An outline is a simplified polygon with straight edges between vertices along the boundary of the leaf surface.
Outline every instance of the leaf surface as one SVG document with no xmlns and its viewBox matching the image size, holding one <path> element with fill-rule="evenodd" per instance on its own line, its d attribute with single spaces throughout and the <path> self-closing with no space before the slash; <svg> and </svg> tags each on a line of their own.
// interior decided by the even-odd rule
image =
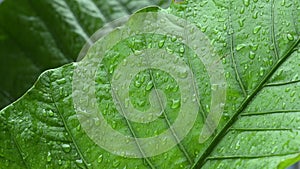
<svg viewBox="0 0 300 169">
<path fill-rule="evenodd" d="M 69 64 L 57 69 L 47 71 L 41 75 L 38 81 L 23 97 L 0 112 L 1 128 L 1 151 L 0 158 L 7 167 L 34 168 L 48 167 L 75 168 L 182 168 L 284 168 L 292 164 L 300 159 L 299 140 L 300 109 L 298 104 L 299 96 L 300 44 L 299 32 L 300 26 L 300 5 L 298 1 L 247 1 L 187 1 L 183 3 L 175 3 L 167 10 L 162 11 L 175 15 L 195 24 L 204 34 L 208 36 L 225 69 L 224 75 L 227 83 L 225 110 L 215 133 L 205 143 L 199 143 L 199 134 L 203 125 L 203 118 L 210 110 L 210 96 L 212 87 L 209 83 L 209 77 L 202 63 L 193 59 L 193 49 L 186 47 L 184 53 L 180 48 L 183 44 L 180 40 L 170 36 L 146 34 L 130 37 L 112 47 L 103 58 L 103 64 L 99 66 L 96 82 L 97 101 L 100 110 L 105 110 L 104 117 L 113 128 L 121 133 L 130 135 L 134 132 L 136 136 L 147 137 L 160 133 L 169 127 L 165 121 L 174 122 L 180 108 L 175 104 L 180 95 L 181 86 L 177 87 L 169 74 L 155 70 L 151 73 L 144 71 L 137 75 L 133 80 L 129 89 L 132 103 L 137 110 L 146 111 L 150 106 L 148 98 L 152 87 L 162 90 L 166 96 L 166 108 L 167 116 L 159 119 L 146 125 L 134 123 L 129 125 L 117 109 L 110 91 L 112 76 L 115 70 L 114 66 L 119 64 L 131 54 L 150 46 L 155 49 L 161 48 L 178 56 L 190 61 L 195 75 L 200 98 L 203 109 L 200 109 L 195 124 L 189 133 L 177 146 L 162 154 L 153 157 L 135 158 L 126 158 L 112 154 L 101 148 L 92 141 L 81 127 L 74 109 L 72 95 L 72 83 L 73 73 L 78 64 Z M 93 56 L 93 49 L 101 48 L 101 43 L 96 43 L 91 49 L 89 54 Z M 108 39 L 113 39 L 115 31 L 108 35 Z M 97 120 L 91 122 L 97 124 Z"/>
</svg>

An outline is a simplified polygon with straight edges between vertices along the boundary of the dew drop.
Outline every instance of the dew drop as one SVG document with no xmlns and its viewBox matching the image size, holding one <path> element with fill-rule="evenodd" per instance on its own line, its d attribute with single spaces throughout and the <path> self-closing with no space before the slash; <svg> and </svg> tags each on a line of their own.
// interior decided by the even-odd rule
<svg viewBox="0 0 300 169">
<path fill-rule="evenodd" d="M 240 11 L 240 14 L 244 14 L 245 10 L 245 8 L 243 6 Z"/>
<path fill-rule="evenodd" d="M 264 75 L 264 69 L 262 68 L 260 68 L 259 75 L 262 76 Z"/>
<path fill-rule="evenodd" d="M 294 97 L 296 93 L 294 90 L 292 93 L 291 91 L 290 97 Z"/>
<path fill-rule="evenodd" d="M 245 70 L 249 69 L 248 68 L 248 64 L 245 64 L 244 67 Z"/>
<path fill-rule="evenodd" d="M 49 110 L 48 113 L 49 116 L 52 117 L 54 116 L 54 112 L 51 110 Z"/>
<path fill-rule="evenodd" d="M 258 49 L 258 45 L 256 44 L 252 44 L 251 47 L 252 50 L 255 51 Z"/>
<path fill-rule="evenodd" d="M 253 19 L 257 19 L 258 17 L 258 12 L 257 11 L 255 12 L 254 13 L 252 16 Z"/>
<path fill-rule="evenodd" d="M 287 34 L 287 38 L 289 41 L 293 41 L 294 40 L 294 36 L 290 34 Z"/>
<path fill-rule="evenodd" d="M 52 160 L 51 153 L 49 151 L 46 159 L 48 163 L 49 162 Z"/>
<path fill-rule="evenodd" d="M 244 4 L 247 8 L 250 4 L 250 0 L 244 0 Z"/>
<path fill-rule="evenodd" d="M 174 50 L 168 47 L 166 49 L 169 54 L 173 54 L 174 52 Z"/>
<path fill-rule="evenodd" d="M 138 88 L 140 88 L 142 84 L 143 83 L 141 83 L 137 80 L 134 81 L 134 86 Z"/>
<path fill-rule="evenodd" d="M 179 86 L 177 84 L 173 89 L 172 91 L 175 92 L 177 92 L 179 88 Z"/>
<path fill-rule="evenodd" d="M 70 152 L 71 150 L 71 148 L 69 144 L 62 144 L 63 151 L 66 152 Z"/>
<path fill-rule="evenodd" d="M 148 91 L 152 89 L 154 85 L 153 86 L 153 81 L 149 81 L 147 84 L 145 89 Z"/>
<path fill-rule="evenodd" d="M 239 21 L 238 19 L 239 26 L 242 27 L 244 26 L 244 19 L 240 19 Z"/>
<path fill-rule="evenodd" d="M 102 154 L 100 155 L 99 156 L 97 160 L 98 163 L 101 163 L 103 160 L 103 155 Z"/>
<path fill-rule="evenodd" d="M 225 64 L 227 63 L 225 62 L 227 62 L 225 57 L 223 58 L 222 59 L 222 63 Z"/>
<path fill-rule="evenodd" d="M 254 34 L 256 34 L 261 30 L 261 26 L 256 26 L 253 31 Z"/>
<path fill-rule="evenodd" d="M 172 36 L 171 39 L 172 42 L 174 42 L 178 39 L 177 38 L 176 36 Z"/>
<path fill-rule="evenodd" d="M 57 84 L 61 85 L 66 83 L 66 79 L 64 78 L 60 79 L 58 79 L 57 82 Z"/>
<path fill-rule="evenodd" d="M 247 45 L 243 44 L 238 44 L 236 48 L 237 52 L 238 51 L 245 47 Z"/>
<path fill-rule="evenodd" d="M 117 168 L 115 167 L 118 167 L 120 165 L 120 161 L 118 160 L 113 161 L 113 165 L 112 163 L 113 167 Z"/>
<path fill-rule="evenodd" d="M 255 56 L 256 54 L 252 51 L 250 51 L 249 54 L 249 58 L 253 60 L 254 58 L 255 60 Z"/>
<path fill-rule="evenodd" d="M 186 70 L 182 71 L 179 72 L 179 77 L 183 79 L 187 77 L 188 75 L 188 71 Z"/>
<path fill-rule="evenodd" d="M 202 26 L 200 30 L 204 33 L 206 32 L 207 28 L 207 26 L 203 26 L 203 28 Z"/>
<path fill-rule="evenodd" d="M 238 140 L 235 146 L 235 150 L 238 150 L 240 147 L 240 141 Z"/>
<path fill-rule="evenodd" d="M 158 44 L 158 47 L 161 48 L 164 46 L 165 40 L 160 40 Z"/>
<path fill-rule="evenodd" d="M 172 103 L 171 108 L 174 109 L 178 108 L 180 105 L 180 99 L 176 99 L 172 100 Z"/>
<path fill-rule="evenodd" d="M 81 125 L 78 125 L 76 128 L 77 131 L 80 131 L 81 129 Z"/>
<path fill-rule="evenodd" d="M 63 96 L 64 92 L 64 91 L 63 87 L 60 87 L 59 90 L 59 95 L 62 96 Z"/>
<path fill-rule="evenodd" d="M 227 73 L 226 71 L 225 76 L 227 79 L 230 77 L 230 73 L 228 72 Z"/>
<path fill-rule="evenodd" d="M 112 123 L 112 128 L 115 129 L 117 125 L 117 124 L 114 120 Z"/>
<path fill-rule="evenodd" d="M 84 165 L 83 161 L 81 160 L 83 159 L 79 159 L 75 161 L 77 166 L 81 168 L 86 168 Z"/>
<path fill-rule="evenodd" d="M 184 46 L 181 46 L 179 50 L 180 53 L 184 53 L 185 51 L 185 50 Z"/>
</svg>

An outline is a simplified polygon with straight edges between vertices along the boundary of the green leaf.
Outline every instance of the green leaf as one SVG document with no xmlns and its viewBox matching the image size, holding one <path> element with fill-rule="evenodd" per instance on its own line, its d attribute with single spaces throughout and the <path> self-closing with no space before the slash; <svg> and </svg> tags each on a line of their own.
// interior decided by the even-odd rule
<svg viewBox="0 0 300 169">
<path fill-rule="evenodd" d="M 82 61 L 44 72 L 35 84 L 23 97 L 0 112 L 1 131 L 0 158 L 3 168 L 141 168 L 285 168 L 300 159 L 300 135 L 299 131 L 300 117 L 299 97 L 300 45 L 299 31 L 300 27 L 300 1 L 277 1 L 273 0 L 263 1 L 225 1 L 215 0 L 210 1 L 173 3 L 169 9 L 158 11 L 178 16 L 195 25 L 208 37 L 211 43 L 201 43 L 191 48 L 182 42 L 180 37 L 169 35 L 149 33 L 133 35 L 120 41 L 115 41 L 123 28 L 117 29 L 94 44 Z M 130 79 L 129 95 L 131 104 L 139 111 L 146 111 L 151 107 L 153 99 L 151 92 L 159 90 L 157 97 L 166 106 L 163 111 L 167 114 L 148 124 L 127 121 L 121 114 L 122 102 L 114 92 L 114 73 L 118 72 L 116 66 L 121 65 L 132 55 L 138 58 L 143 50 L 148 48 L 167 51 L 165 56 L 174 55 L 187 64 L 193 72 L 196 84 L 191 83 L 194 88 L 198 89 L 199 112 L 195 123 L 186 137 L 173 148 L 159 155 L 140 158 L 128 158 L 111 153 L 97 145 L 97 140 L 89 135 L 76 113 L 78 106 L 78 99 L 83 103 L 88 102 L 91 108 L 96 107 L 100 110 L 109 125 L 115 130 L 125 135 L 134 135 L 138 137 L 150 137 L 161 133 L 169 128 L 166 121 L 174 124 L 184 101 L 177 101 L 188 86 L 177 86 L 173 72 L 166 72 L 156 69 L 149 71 L 142 71 Z M 211 45 L 216 55 L 208 55 L 212 58 L 218 56 L 218 64 L 223 64 L 226 83 L 226 100 L 223 115 L 213 135 L 203 143 L 199 143 L 199 138 L 205 119 L 216 104 L 211 99 L 215 84 L 210 84 L 211 80 L 210 71 L 202 60 L 194 56 L 199 47 L 209 51 Z M 101 64 L 96 66 L 97 72 L 95 82 L 96 105 L 90 97 L 90 85 L 85 80 L 80 89 L 87 93 L 74 98 L 74 85 L 79 81 L 73 81 L 78 69 L 82 63 L 89 65 L 88 59 L 97 59 L 98 51 L 105 46 L 111 46 L 103 56 Z M 124 28 L 138 29 L 138 23 L 143 23 L 143 18 L 131 19 Z M 97 118 L 92 116 L 85 124 L 102 125 Z M 178 30 L 182 25 L 174 23 L 170 30 Z M 110 142 L 115 143 L 118 138 L 112 137 Z M 143 144 L 136 147 L 142 152 Z M 85 115 L 83 111 L 78 115 Z"/>
<path fill-rule="evenodd" d="M 137 10 L 145 6 L 157 4 L 166 7 L 169 1 L 127 0 L 55 0 L 45 0 L 41 1 L 25 0 L 6 0 L 0 4 L 0 77 L 2 80 L 0 86 L 0 108 L 2 108 L 18 98 L 27 90 L 32 86 L 34 82 L 43 70 L 57 67 L 70 62 L 75 61 L 82 47 L 91 35 L 97 30 L 101 28 L 104 24 L 123 16 L 128 15 Z"/>
</svg>

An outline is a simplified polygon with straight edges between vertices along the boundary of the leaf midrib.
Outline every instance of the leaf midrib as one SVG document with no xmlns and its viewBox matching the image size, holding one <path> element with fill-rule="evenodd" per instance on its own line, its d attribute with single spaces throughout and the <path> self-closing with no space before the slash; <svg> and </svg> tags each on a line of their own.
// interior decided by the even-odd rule
<svg viewBox="0 0 300 169">
<path fill-rule="evenodd" d="M 294 49 L 298 46 L 300 42 L 300 38 L 298 38 L 291 47 L 275 64 L 271 69 L 264 77 L 262 80 L 252 92 L 251 94 L 247 96 L 241 104 L 238 109 L 216 136 L 213 139 L 211 143 L 201 156 L 196 161 L 192 168 L 200 168 L 205 164 L 208 159 L 209 155 L 211 154 L 214 149 L 226 134 L 231 127 L 237 120 L 239 115 L 246 109 L 249 104 L 255 97 L 265 86 L 266 83 L 272 76 L 281 65 L 291 56 L 294 51 Z"/>
</svg>

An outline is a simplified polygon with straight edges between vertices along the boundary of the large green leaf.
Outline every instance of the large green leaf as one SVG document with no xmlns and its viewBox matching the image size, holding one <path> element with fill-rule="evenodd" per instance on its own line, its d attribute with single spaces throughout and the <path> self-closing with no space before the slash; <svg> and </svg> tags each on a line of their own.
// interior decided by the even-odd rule
<svg viewBox="0 0 300 169">
<path fill-rule="evenodd" d="M 5 0 L 0 6 L 0 77 L 2 80 L 0 86 L 0 108 L 2 108 L 18 98 L 31 86 L 43 70 L 57 67 L 70 62 L 75 61 L 78 56 L 79 52 L 86 41 L 95 31 L 101 28 L 104 24 L 123 16 L 128 15 L 137 10 L 143 7 L 156 4 L 167 7 L 169 1 L 155 0 L 157 1 L 140 0 L 48 0 L 38 1 L 34 0 Z"/>
<path fill-rule="evenodd" d="M 105 54 L 96 79 L 96 90 L 99 109 L 104 110 L 103 115 L 111 126 L 116 130 L 124 134 L 133 134 L 139 137 L 148 137 L 158 134 L 169 127 L 164 121 L 174 122 L 181 105 L 177 104 L 184 86 L 177 87 L 175 82 L 169 74 L 152 69 L 152 74 L 145 71 L 135 76 L 130 86 L 131 101 L 137 110 L 143 111 L 149 109 L 149 101 L 150 89 L 156 86 L 164 92 L 166 97 L 166 116 L 148 124 L 128 123 L 118 112 L 111 94 L 111 77 L 114 72 L 114 66 L 133 53 L 138 55 L 139 51 L 145 48 L 162 49 L 180 57 L 185 61 L 191 61 L 199 95 L 201 107 L 195 124 L 189 133 L 177 146 L 166 152 L 153 157 L 135 158 L 126 158 L 112 154 L 98 146 L 86 133 L 82 128 L 79 122 L 73 105 L 72 90 L 73 73 L 80 63 L 69 64 L 57 69 L 47 71 L 41 75 L 38 81 L 23 97 L 0 112 L 1 128 L 0 160 L 3 168 L 140 168 L 273 168 L 284 168 L 300 159 L 300 137 L 299 128 L 300 122 L 299 91 L 300 49 L 299 51 L 300 7 L 299 1 L 295 0 L 291 1 L 259 0 L 229 1 L 216 0 L 212 1 L 189 1 L 172 4 L 170 9 L 160 11 L 175 15 L 195 24 L 210 40 L 225 70 L 224 75 L 227 84 L 225 110 L 214 135 L 203 143 L 199 143 L 199 136 L 205 117 L 210 110 L 210 96 L 213 88 L 210 84 L 209 78 L 203 64 L 194 60 L 194 49 L 183 45 L 180 39 L 170 35 L 152 34 L 144 34 L 130 37 L 116 44 Z M 96 57 L 94 52 L 104 44 L 96 43 L 88 52 L 90 57 Z M 119 29 L 107 35 L 107 39 L 114 39 Z M 95 120 L 89 123 L 99 123 Z M 134 24 L 133 20 L 127 24 Z"/>
</svg>

